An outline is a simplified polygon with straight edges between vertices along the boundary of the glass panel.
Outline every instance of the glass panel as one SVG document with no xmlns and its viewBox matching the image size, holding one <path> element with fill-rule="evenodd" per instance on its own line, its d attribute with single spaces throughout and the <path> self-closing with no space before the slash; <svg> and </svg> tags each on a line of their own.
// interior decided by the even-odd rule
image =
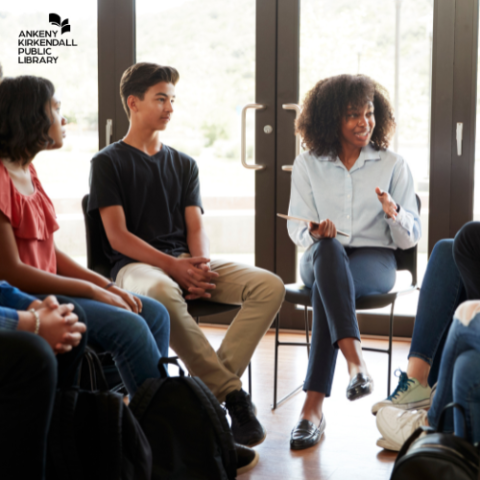
<svg viewBox="0 0 480 480">
<path fill-rule="evenodd" d="M 418 263 L 419 281 L 423 278 L 427 259 L 428 229 L 429 161 L 430 118 L 431 54 L 433 19 L 433 0 L 363 0 L 359 2 L 351 0 L 301 0 L 300 63 L 300 101 L 319 79 L 344 73 L 355 74 L 360 73 L 368 75 L 380 83 L 389 91 L 397 122 L 397 131 L 390 148 L 402 155 L 408 163 L 414 178 L 416 193 L 420 196 L 422 204 L 421 217 L 423 235 L 418 248 Z M 400 314 L 416 314 L 416 296 L 410 295 L 396 305 L 396 311 Z M 398 82 L 396 86 L 396 43 L 395 28 L 397 19 L 400 23 Z M 409 283 L 411 275 L 404 272 L 397 275 L 398 283 Z M 298 250 L 297 261 L 301 258 L 302 252 Z"/>
<path fill-rule="evenodd" d="M 33 75 L 45 77 L 52 81 L 62 101 L 62 113 L 68 119 L 67 134 L 63 148 L 57 151 L 42 151 L 33 162 L 45 189 L 55 205 L 60 229 L 55 235 L 56 244 L 64 251 L 86 265 L 85 234 L 80 200 L 89 191 L 88 180 L 91 157 L 98 151 L 98 89 L 97 60 L 97 0 L 84 0 L 80 3 L 49 0 L 40 2 L 33 0 L 22 0 L 22 2 L 2 2 L 0 9 L 0 58 L 4 76 Z M 49 23 L 49 13 L 57 13 L 64 28 Z M 42 40 L 55 40 L 65 45 L 50 45 L 42 46 Z M 21 45 L 27 40 L 34 40 L 34 45 Z M 40 36 L 29 37 L 30 32 Z"/>
<path fill-rule="evenodd" d="M 480 75 L 480 71 L 477 70 L 477 90 L 476 121 L 476 129 L 475 152 L 474 181 L 474 221 L 480 221 L 480 142 Z M 477 65 L 478 69 L 480 66 L 480 43 L 477 38 L 478 43 L 477 48 L 478 52 L 477 53 L 479 62 Z"/>
<path fill-rule="evenodd" d="M 205 0 L 201 2 L 193 0 L 136 0 L 137 61 L 147 61 L 175 67 L 179 70 L 180 80 L 176 87 L 176 110 L 172 122 L 161 138 L 165 143 L 193 157 L 198 162 L 205 213 L 204 221 L 210 240 L 211 257 L 228 258 L 254 265 L 254 172 L 243 168 L 240 162 L 240 119 L 243 106 L 255 101 L 255 0 L 243 0 L 239 2 L 226 2 L 222 0 Z M 254 134 L 253 111 L 247 123 L 249 163 L 252 163 Z"/>
</svg>

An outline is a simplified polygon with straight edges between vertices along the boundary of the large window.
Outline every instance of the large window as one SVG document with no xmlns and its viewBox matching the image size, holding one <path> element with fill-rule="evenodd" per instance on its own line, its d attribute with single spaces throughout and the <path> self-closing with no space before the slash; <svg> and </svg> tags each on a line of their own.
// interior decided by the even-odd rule
<svg viewBox="0 0 480 480">
<path fill-rule="evenodd" d="M 160 136 L 165 143 L 195 158 L 200 170 L 201 190 L 205 211 L 204 222 L 209 235 L 212 258 L 219 256 L 254 265 L 255 193 L 255 176 L 240 165 L 240 151 L 241 113 L 243 105 L 254 102 L 255 94 L 255 1 L 227 2 L 220 0 L 197 1 L 193 0 L 136 0 L 137 61 L 147 61 L 173 66 L 180 71 L 180 80 L 176 88 L 175 113 L 167 131 Z M 251 162 L 254 148 L 252 112 L 246 129 L 249 134 L 247 152 Z"/>
<path fill-rule="evenodd" d="M 21 2 L 2 2 L 0 9 L 0 59 L 4 76 L 33 75 L 45 77 L 52 81 L 62 102 L 62 113 L 68 120 L 66 140 L 62 149 L 40 152 L 33 162 L 43 186 L 55 205 L 60 229 L 55 235 L 57 246 L 85 264 L 85 236 L 80 202 L 83 195 L 88 193 L 88 178 L 91 158 L 98 150 L 98 128 L 97 123 L 98 101 L 97 48 L 97 0 L 87 0 L 79 2 L 21 0 Z M 42 31 L 53 32 L 51 37 L 42 38 L 62 40 L 65 45 L 51 46 L 26 46 L 24 40 L 40 40 L 39 36 L 29 37 L 31 31 L 36 35 Z M 59 14 L 62 23 L 66 22 L 63 30 L 49 21 L 49 13 Z M 44 60 L 52 63 L 35 63 Z"/>
</svg>

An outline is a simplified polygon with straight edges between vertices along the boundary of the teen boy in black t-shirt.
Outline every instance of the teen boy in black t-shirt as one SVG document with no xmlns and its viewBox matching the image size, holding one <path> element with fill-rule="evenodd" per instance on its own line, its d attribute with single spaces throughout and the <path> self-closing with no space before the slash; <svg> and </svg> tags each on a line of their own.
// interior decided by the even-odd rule
<svg viewBox="0 0 480 480">
<path fill-rule="evenodd" d="M 112 275 L 121 287 L 136 293 L 151 296 L 165 305 L 171 317 L 171 346 L 193 374 L 200 377 L 220 401 L 224 401 L 231 417 L 234 437 L 239 444 L 252 446 L 262 442 L 267 434 L 256 418 L 250 398 L 242 388 L 240 378 L 249 363 L 256 347 L 271 324 L 284 299 L 284 284 L 276 275 L 261 269 L 228 261 L 209 259 L 209 242 L 202 223 L 203 210 L 200 197 L 197 165 L 193 159 L 163 144 L 160 139 L 160 131 L 165 130 L 172 116 L 178 72 L 173 68 L 147 63 L 139 63 L 127 69 L 122 76 L 120 89 L 123 103 L 130 120 L 130 128 L 124 140 L 107 147 L 97 154 L 92 161 L 89 211 L 99 210 L 111 248 L 106 252 L 113 263 Z M 186 300 L 199 298 L 242 306 L 216 353 L 193 318 L 188 314 Z"/>
</svg>

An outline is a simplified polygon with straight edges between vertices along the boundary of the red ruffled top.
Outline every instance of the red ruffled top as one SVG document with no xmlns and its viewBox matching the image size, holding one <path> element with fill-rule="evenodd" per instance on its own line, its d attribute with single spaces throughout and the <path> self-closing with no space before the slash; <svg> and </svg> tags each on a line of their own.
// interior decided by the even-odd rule
<svg viewBox="0 0 480 480">
<path fill-rule="evenodd" d="M 57 265 L 54 244 L 54 232 L 59 229 L 53 204 L 44 191 L 32 164 L 28 165 L 35 191 L 32 195 L 27 196 L 18 192 L 13 183 L 4 165 L 0 160 L 0 210 L 8 219 L 12 225 L 20 258 L 23 263 L 51 273 L 57 273 Z"/>
</svg>

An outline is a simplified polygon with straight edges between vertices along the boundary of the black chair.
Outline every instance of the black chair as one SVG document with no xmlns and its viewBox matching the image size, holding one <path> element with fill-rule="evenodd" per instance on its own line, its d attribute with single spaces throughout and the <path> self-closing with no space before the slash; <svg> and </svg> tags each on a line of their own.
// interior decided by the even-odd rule
<svg viewBox="0 0 480 480">
<path fill-rule="evenodd" d="M 390 320 L 389 323 L 389 341 L 387 349 L 382 349 L 366 347 L 362 347 L 363 350 L 388 354 L 388 366 L 387 395 L 390 395 L 391 379 L 392 345 L 394 316 L 394 309 L 397 298 L 410 293 L 417 289 L 417 246 L 406 250 L 398 249 L 394 251 L 397 263 L 397 271 L 406 270 L 410 272 L 412 277 L 411 285 L 407 288 L 402 290 L 393 290 L 387 293 L 362 297 L 356 300 L 356 309 L 358 311 L 382 308 L 391 304 Z M 305 324 L 306 342 L 281 342 L 279 339 L 279 315 L 276 320 L 275 345 L 274 374 L 274 389 L 272 409 L 276 409 L 278 405 L 282 403 L 299 391 L 303 387 L 303 383 L 287 395 L 277 401 L 278 356 L 279 346 L 307 346 L 307 355 L 309 355 L 310 349 L 308 307 L 311 307 L 311 290 L 302 284 L 298 283 L 285 285 L 286 293 L 285 300 L 296 305 L 302 305 L 304 308 L 304 318 Z M 417 206 L 420 214 L 421 204 L 420 198 L 416 194 Z"/>
<path fill-rule="evenodd" d="M 84 216 L 86 233 L 87 264 L 88 268 L 110 279 L 111 264 L 102 247 L 108 245 L 108 241 L 99 212 L 88 213 L 88 194 L 82 198 L 82 208 Z M 187 301 L 188 311 L 198 324 L 201 317 L 223 313 L 239 308 L 239 306 L 235 305 L 212 302 L 201 300 L 194 300 L 192 301 Z M 252 387 L 251 364 L 249 364 L 248 369 L 249 394 L 252 396 Z M 102 363 L 108 363 L 108 358 L 102 358 Z M 111 362 L 113 365 L 113 358 Z"/>
</svg>

